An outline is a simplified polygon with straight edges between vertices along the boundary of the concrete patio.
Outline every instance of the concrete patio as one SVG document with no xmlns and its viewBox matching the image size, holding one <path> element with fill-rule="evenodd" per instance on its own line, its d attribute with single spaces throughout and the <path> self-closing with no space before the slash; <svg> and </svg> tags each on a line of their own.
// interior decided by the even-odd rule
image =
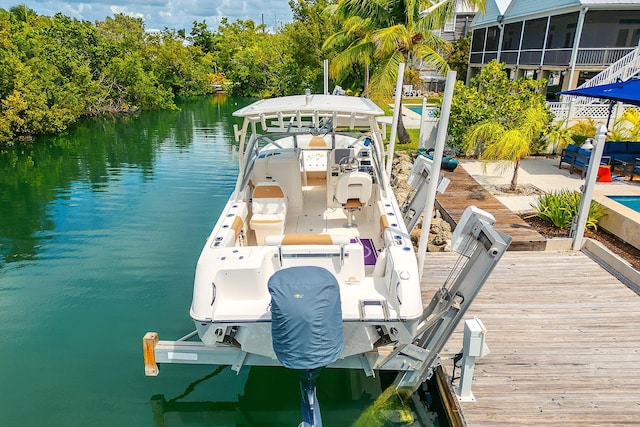
<svg viewBox="0 0 640 427">
<path fill-rule="evenodd" d="M 637 247 L 640 247 L 640 213 L 618 203 L 606 196 L 640 196 L 640 181 L 629 182 L 627 178 L 614 176 L 613 182 L 597 182 L 593 195 L 593 199 L 608 209 L 608 214 L 601 220 L 599 225 L 606 230 Z M 581 191 L 581 187 L 585 182 L 578 173 L 570 174 L 568 169 L 558 169 L 558 158 L 532 158 L 521 161 L 518 176 L 518 185 L 530 184 L 543 192 L 559 191 L 565 189 L 577 191 Z M 463 160 L 459 163 L 475 180 L 486 188 L 494 186 L 509 185 L 513 171 L 511 164 L 506 168 L 501 168 L 499 163 L 491 163 L 487 164 L 474 160 Z M 496 195 L 496 198 L 513 212 L 522 213 L 533 211 L 532 206 L 536 200 L 536 195 Z"/>
<path fill-rule="evenodd" d="M 518 184 L 523 185 L 527 184 L 532 185 L 544 192 L 557 191 L 565 189 L 579 191 L 584 182 L 578 173 L 570 174 L 568 169 L 558 169 L 558 158 L 544 158 L 532 158 L 521 161 L 518 174 Z M 475 160 L 461 160 L 460 164 L 467 172 L 483 186 L 508 185 L 512 177 L 513 169 L 510 163 L 505 170 L 497 163 L 485 163 Z M 598 182 L 594 191 L 594 199 L 600 201 L 605 195 L 635 195 L 640 196 L 640 180 L 631 184 L 627 179 L 615 180 L 609 183 Z M 535 202 L 535 196 L 497 195 L 498 200 L 515 212 L 528 212 L 532 210 L 530 204 Z"/>
</svg>

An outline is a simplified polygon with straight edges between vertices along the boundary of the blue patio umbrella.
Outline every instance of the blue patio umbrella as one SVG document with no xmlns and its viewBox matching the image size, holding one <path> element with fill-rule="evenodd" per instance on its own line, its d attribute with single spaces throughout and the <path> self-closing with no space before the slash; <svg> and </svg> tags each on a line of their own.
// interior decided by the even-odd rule
<svg viewBox="0 0 640 427">
<path fill-rule="evenodd" d="M 640 106 L 640 79 L 631 79 L 609 84 L 587 87 L 578 88 L 571 90 L 559 92 L 559 94 L 564 95 L 580 96 L 610 100 L 609 116 L 607 122 L 607 128 L 608 128 L 613 106 L 616 102 L 620 102 Z"/>
</svg>

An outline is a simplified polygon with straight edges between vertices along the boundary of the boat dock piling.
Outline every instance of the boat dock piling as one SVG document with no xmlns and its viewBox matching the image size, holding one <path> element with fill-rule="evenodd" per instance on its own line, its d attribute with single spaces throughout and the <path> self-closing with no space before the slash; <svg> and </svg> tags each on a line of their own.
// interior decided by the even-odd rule
<svg viewBox="0 0 640 427">
<path fill-rule="evenodd" d="M 157 376 L 159 372 L 155 357 L 155 349 L 158 343 L 158 332 L 147 332 L 143 338 L 143 351 L 145 370 L 145 376 Z"/>
</svg>

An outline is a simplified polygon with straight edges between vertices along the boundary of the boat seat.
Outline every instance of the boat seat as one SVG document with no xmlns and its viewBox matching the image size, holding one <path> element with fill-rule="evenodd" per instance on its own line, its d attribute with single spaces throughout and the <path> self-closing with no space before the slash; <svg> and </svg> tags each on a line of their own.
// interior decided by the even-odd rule
<svg viewBox="0 0 640 427">
<path fill-rule="evenodd" d="M 257 184 L 253 190 L 252 201 L 252 215 L 249 223 L 251 228 L 255 232 L 258 245 L 263 245 L 266 235 L 281 235 L 284 231 L 287 208 L 287 199 L 283 190 L 279 183 L 275 182 L 263 182 Z"/>
<path fill-rule="evenodd" d="M 345 173 L 339 176 L 336 185 L 334 198 L 336 202 L 340 204 L 347 213 L 348 221 L 343 227 L 350 228 L 357 226 L 353 221 L 353 216 L 355 212 L 363 207 L 368 202 L 371 197 L 372 191 L 372 178 L 367 172 L 353 172 Z"/>
<path fill-rule="evenodd" d="M 302 183 L 301 167 L 298 150 L 283 150 L 262 154 L 255 160 L 252 177 L 251 178 L 254 183 L 267 182 L 275 182 L 281 186 L 288 199 L 288 208 L 301 213 L 303 206 Z"/>
<path fill-rule="evenodd" d="M 287 234 L 285 235 L 271 235 L 265 239 L 265 245 L 271 246 L 284 245 L 345 245 L 350 243 L 350 239 L 348 236 L 323 234 Z"/>
<path fill-rule="evenodd" d="M 329 147 L 326 142 L 324 138 L 320 136 L 313 136 L 310 141 L 309 143 L 309 147 L 312 148 L 327 148 Z"/>
</svg>

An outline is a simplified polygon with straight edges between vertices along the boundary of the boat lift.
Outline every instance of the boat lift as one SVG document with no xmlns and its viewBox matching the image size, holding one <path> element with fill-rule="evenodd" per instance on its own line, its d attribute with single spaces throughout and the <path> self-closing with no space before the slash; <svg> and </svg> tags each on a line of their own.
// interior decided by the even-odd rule
<svg viewBox="0 0 640 427">
<path fill-rule="evenodd" d="M 511 237 L 492 228 L 495 221 L 491 215 L 474 207 L 469 207 L 463 215 L 452 237 L 452 249 L 460 254 L 458 262 L 441 288 L 436 291 L 432 299 L 423 312 L 420 323 L 411 344 L 399 345 L 393 342 L 377 347 L 367 353 L 345 357 L 330 364 L 329 368 L 363 369 L 368 376 L 374 376 L 376 370 L 390 370 L 399 372 L 395 384 L 397 388 L 417 389 L 424 381 L 428 380 L 439 363 L 439 353 L 453 332 L 468 308 L 511 242 Z M 175 341 L 159 340 L 157 332 L 149 332 L 142 338 L 146 376 L 156 376 L 159 372 L 158 364 L 171 363 L 228 365 L 238 373 L 243 366 L 281 366 L 277 359 L 245 352 L 233 344 L 233 340 L 213 346 L 206 346 L 201 342 L 189 340 L 198 335 L 195 331 Z"/>
<path fill-rule="evenodd" d="M 414 162 L 407 178 L 407 182 L 413 189 L 407 196 L 405 201 L 401 207 L 405 224 L 409 233 L 412 231 L 419 219 L 428 198 L 428 184 L 433 174 L 432 170 L 433 160 L 429 159 L 425 156 L 419 155 Z M 440 194 L 444 193 L 450 183 L 450 179 L 445 177 L 441 174 L 438 174 L 438 180 L 436 190 Z"/>
</svg>

